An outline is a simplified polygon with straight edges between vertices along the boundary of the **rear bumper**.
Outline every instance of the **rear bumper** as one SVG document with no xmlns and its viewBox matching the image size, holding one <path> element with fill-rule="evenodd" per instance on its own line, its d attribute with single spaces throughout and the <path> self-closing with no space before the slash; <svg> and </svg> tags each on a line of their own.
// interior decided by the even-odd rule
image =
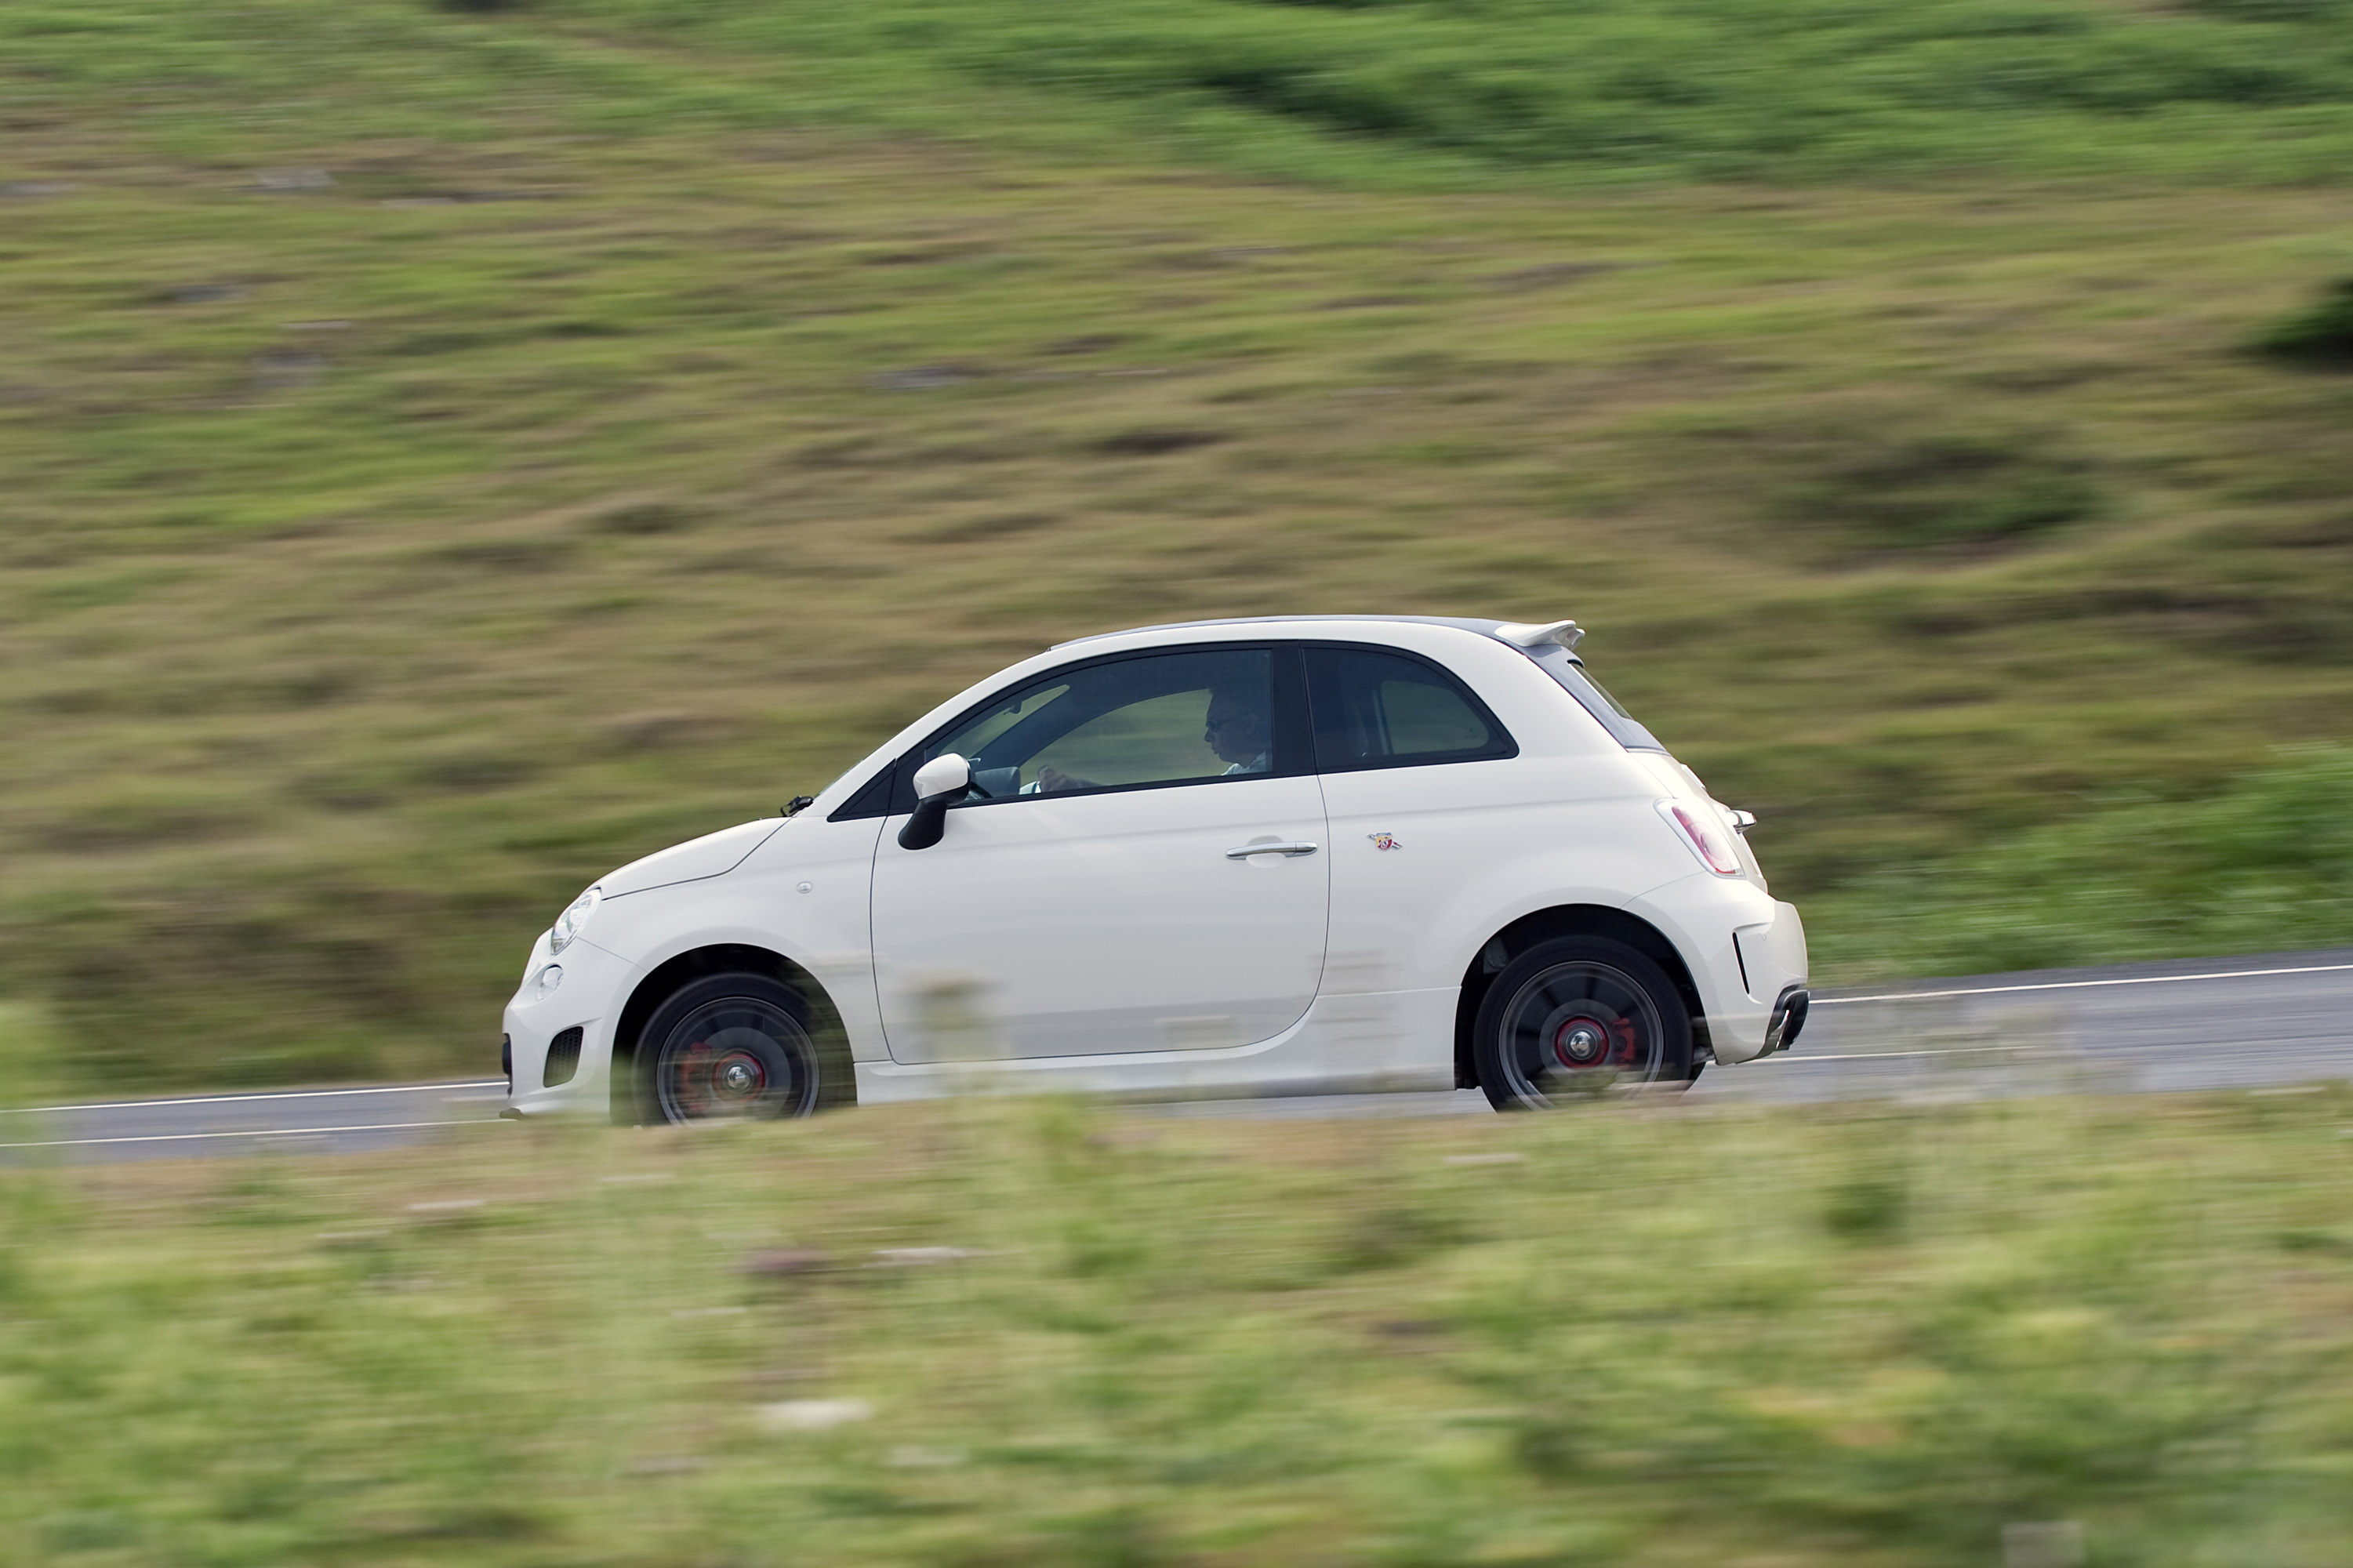
<svg viewBox="0 0 2353 1568">
<path fill-rule="evenodd" d="M 1737 926 L 1732 932 L 1732 947 L 1741 990 L 1738 1026 L 1729 1037 L 1715 1032 L 1715 1021 L 1711 1018 L 1712 1037 L 1719 1061 L 1750 1060 L 1786 1048 L 1802 1027 L 1808 1008 L 1809 962 L 1803 922 L 1794 905 L 1777 900 L 1770 905 L 1771 920 Z"/>
<path fill-rule="evenodd" d="M 1802 991 L 1809 977 L 1804 924 L 1793 905 L 1775 900 L 1747 880 L 1714 877 L 1703 872 L 1653 891 L 1631 908 L 1664 931 L 1684 959 L 1699 998 L 1709 1058 L 1725 1066 L 1750 1060 L 1785 1046 L 1792 1036 L 1787 1025 L 1791 991 Z"/>
</svg>

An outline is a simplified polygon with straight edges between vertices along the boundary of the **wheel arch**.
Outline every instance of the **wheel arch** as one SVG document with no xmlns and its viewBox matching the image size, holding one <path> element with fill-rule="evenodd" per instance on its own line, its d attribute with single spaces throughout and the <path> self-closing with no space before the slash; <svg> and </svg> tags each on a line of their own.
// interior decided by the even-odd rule
<svg viewBox="0 0 2353 1568">
<path fill-rule="evenodd" d="M 1493 977 L 1535 943 L 1567 936 L 1594 936 L 1620 942 L 1657 962 L 1673 983 L 1692 1019 L 1694 1064 L 1712 1059 L 1704 1005 L 1689 965 L 1672 942 L 1657 926 L 1624 910 L 1598 904 L 1569 904 L 1538 910 L 1521 916 L 1493 933 L 1473 955 L 1461 981 L 1455 1023 L 1455 1080 L 1458 1088 L 1481 1088 L 1472 1045 L 1473 1026 Z"/>
<path fill-rule="evenodd" d="M 839 1063 L 840 1072 L 834 1073 L 818 1109 L 855 1103 L 856 1092 L 846 1023 L 826 989 L 805 966 L 773 950 L 754 943 L 723 942 L 704 945 L 674 955 L 649 970 L 632 990 L 616 1022 L 609 1079 L 611 1116 L 616 1124 L 629 1125 L 650 1121 L 639 1100 L 636 1060 L 641 1033 L 666 1000 L 686 984 L 714 974 L 746 973 L 771 977 L 794 992 L 807 1008 L 809 1030 L 820 1051 Z"/>
</svg>

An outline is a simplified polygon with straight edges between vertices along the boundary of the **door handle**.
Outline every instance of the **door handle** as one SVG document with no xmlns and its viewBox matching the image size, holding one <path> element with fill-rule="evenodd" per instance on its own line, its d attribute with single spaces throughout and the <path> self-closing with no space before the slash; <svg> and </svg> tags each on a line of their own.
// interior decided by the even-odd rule
<svg viewBox="0 0 2353 1568">
<path fill-rule="evenodd" d="M 1261 854 L 1278 854 L 1287 857 L 1294 857 L 1316 853 L 1319 846 L 1313 841 L 1254 843 L 1229 848 L 1224 853 L 1229 860 L 1244 860 Z"/>
</svg>

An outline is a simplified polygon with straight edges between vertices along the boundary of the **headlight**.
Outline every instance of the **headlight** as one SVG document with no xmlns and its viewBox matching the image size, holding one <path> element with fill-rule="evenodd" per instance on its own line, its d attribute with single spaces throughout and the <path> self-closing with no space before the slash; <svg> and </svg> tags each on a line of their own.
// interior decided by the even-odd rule
<svg viewBox="0 0 2353 1568">
<path fill-rule="evenodd" d="M 563 912 L 550 931 L 548 945 L 551 955 L 562 953 L 579 934 L 602 900 L 601 888 L 592 887 L 581 895 Z"/>
</svg>

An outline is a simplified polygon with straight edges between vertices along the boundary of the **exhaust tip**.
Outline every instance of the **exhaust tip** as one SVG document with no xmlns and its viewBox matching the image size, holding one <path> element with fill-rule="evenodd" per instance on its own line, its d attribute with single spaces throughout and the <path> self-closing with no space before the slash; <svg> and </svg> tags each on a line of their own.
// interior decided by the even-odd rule
<svg viewBox="0 0 2353 1568">
<path fill-rule="evenodd" d="M 1800 1035 L 1810 1009 L 1810 995 L 1803 984 L 1786 987 L 1778 998 L 1768 1022 L 1763 1056 L 1767 1056 L 1788 1049 Z"/>
</svg>

